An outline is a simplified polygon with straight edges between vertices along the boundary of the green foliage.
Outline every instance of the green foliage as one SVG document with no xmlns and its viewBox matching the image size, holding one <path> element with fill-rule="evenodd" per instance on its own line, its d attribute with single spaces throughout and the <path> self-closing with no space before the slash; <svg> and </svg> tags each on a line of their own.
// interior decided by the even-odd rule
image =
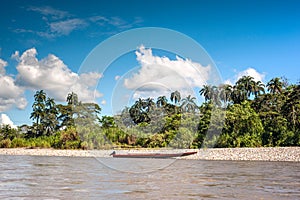
<svg viewBox="0 0 300 200">
<path fill-rule="evenodd" d="M 267 91 L 262 83 L 249 76 L 243 76 L 234 85 L 222 84 L 217 86 L 205 85 L 199 92 L 204 98 L 205 102 L 199 107 L 196 103 L 196 98 L 189 95 L 182 99 L 179 91 L 172 92 L 169 101 L 166 96 L 159 96 L 156 101 L 151 98 L 139 99 L 130 107 L 126 107 L 119 115 L 98 117 L 101 109 L 96 103 L 79 102 L 78 95 L 72 92 L 67 95 L 67 105 L 58 104 L 42 90 L 36 92 L 34 96 L 33 110 L 30 117 L 34 121 L 32 126 L 23 125 L 19 129 L 14 129 L 7 125 L 0 126 L 0 148 L 19 147 L 39 148 L 88 149 L 102 149 L 118 147 L 139 147 L 150 148 L 163 147 L 186 148 L 217 147 L 249 147 L 272 146 L 300 146 L 300 84 L 289 85 L 280 78 L 274 78 L 266 84 Z"/>
<path fill-rule="evenodd" d="M 13 138 L 17 137 L 18 134 L 17 129 L 13 128 L 9 125 L 0 125 L 0 139 L 8 139 L 13 140 Z"/>
<path fill-rule="evenodd" d="M 61 148 L 66 149 L 76 149 L 80 148 L 80 145 L 81 141 L 78 133 L 75 127 L 70 127 L 65 130 L 64 129 L 61 133 L 60 139 L 61 143 Z"/>
<path fill-rule="evenodd" d="M 34 148 L 50 148 L 51 146 L 51 145 L 48 138 L 46 137 L 39 137 L 37 138 L 32 138 L 28 140 L 27 141 L 27 147 Z"/>
<path fill-rule="evenodd" d="M 226 119 L 224 128 L 222 134 L 217 143 L 217 147 L 256 147 L 261 146 L 261 136 L 264 130 L 263 126 L 259 117 L 257 113 L 250 107 L 250 103 L 247 101 L 245 101 L 240 104 L 235 104 L 229 107 L 226 113 Z M 226 139 L 223 142 L 222 139 Z"/>
<path fill-rule="evenodd" d="M 30 146 L 28 141 L 26 139 L 22 138 L 14 138 L 11 143 L 11 147 L 13 148 L 24 147 L 28 147 Z"/>
<path fill-rule="evenodd" d="M 11 146 L 11 141 L 8 137 L 8 139 L 4 139 L 0 141 L 0 148 L 10 148 Z"/>
</svg>

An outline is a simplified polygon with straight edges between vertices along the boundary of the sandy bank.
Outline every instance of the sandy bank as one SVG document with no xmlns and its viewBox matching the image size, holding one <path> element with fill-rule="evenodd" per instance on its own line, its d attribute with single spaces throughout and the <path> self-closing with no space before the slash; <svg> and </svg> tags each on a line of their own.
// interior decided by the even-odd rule
<svg viewBox="0 0 300 200">
<path fill-rule="evenodd" d="M 188 159 L 211 160 L 243 160 L 276 161 L 289 161 L 300 162 L 300 147 L 270 147 L 266 148 L 231 148 L 209 149 L 187 150 L 172 150 L 164 149 L 154 150 L 150 149 L 134 150 L 116 150 L 117 153 L 130 153 L 137 152 L 142 153 L 151 152 L 170 153 L 192 151 L 198 151 L 197 154 L 181 158 L 179 159 Z M 36 149 L 14 148 L 10 148 L 8 149 L 0 149 L 0 155 L 20 155 L 43 156 L 58 156 L 81 157 L 109 157 L 109 154 L 114 150 L 99 150 L 95 151 L 83 150 L 67 150 L 45 149 Z"/>
</svg>

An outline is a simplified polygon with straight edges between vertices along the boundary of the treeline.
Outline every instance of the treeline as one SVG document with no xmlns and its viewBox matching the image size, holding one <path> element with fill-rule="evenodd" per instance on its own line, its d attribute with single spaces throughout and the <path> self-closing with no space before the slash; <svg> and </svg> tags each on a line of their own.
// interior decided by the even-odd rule
<svg viewBox="0 0 300 200">
<path fill-rule="evenodd" d="M 217 86 L 205 85 L 198 93 L 203 96 L 205 101 L 202 105 L 198 106 L 195 97 L 189 96 L 182 98 L 180 92 L 176 91 L 171 93 L 169 98 L 161 96 L 155 100 L 151 98 L 139 99 L 131 106 L 125 108 L 116 116 L 99 116 L 101 109 L 98 104 L 79 102 L 76 93 L 70 93 L 67 97 L 67 105 L 56 104 L 54 100 L 48 97 L 43 90 L 37 91 L 34 97 L 35 101 L 32 106 L 33 110 L 30 117 L 34 122 L 32 126 L 24 125 L 15 130 L 8 126 L 2 126 L 0 131 L 0 147 L 33 147 L 74 148 L 92 149 L 122 147 L 136 147 L 151 148 L 162 147 L 185 148 L 218 147 L 250 147 L 273 146 L 300 146 L 300 84 L 288 84 L 284 78 L 273 78 L 265 86 L 261 81 L 256 82 L 253 77 L 245 76 L 236 81 L 235 85 L 223 84 Z"/>
</svg>

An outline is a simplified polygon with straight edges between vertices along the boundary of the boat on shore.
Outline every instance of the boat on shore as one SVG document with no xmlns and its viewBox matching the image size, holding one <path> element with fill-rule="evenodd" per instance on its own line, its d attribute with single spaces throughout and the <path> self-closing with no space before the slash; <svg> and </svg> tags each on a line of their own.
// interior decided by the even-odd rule
<svg viewBox="0 0 300 200">
<path fill-rule="evenodd" d="M 116 158 L 171 158 L 182 157 L 192 155 L 197 153 L 197 151 L 188 152 L 176 153 L 135 153 L 121 154 L 117 154 L 115 151 L 110 154 L 111 155 Z"/>
</svg>

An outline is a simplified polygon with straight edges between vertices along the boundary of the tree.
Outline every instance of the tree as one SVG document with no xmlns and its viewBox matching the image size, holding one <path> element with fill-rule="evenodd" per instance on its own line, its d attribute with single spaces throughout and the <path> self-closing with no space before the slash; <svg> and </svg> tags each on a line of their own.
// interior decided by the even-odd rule
<svg viewBox="0 0 300 200">
<path fill-rule="evenodd" d="M 254 78 L 250 76 L 243 76 L 237 81 L 235 85 L 235 89 L 239 91 L 238 93 L 239 93 L 241 99 L 245 100 L 249 98 L 251 94 L 254 94 L 254 90 L 255 84 Z"/>
<path fill-rule="evenodd" d="M 34 102 L 32 106 L 33 110 L 33 111 L 31 114 L 30 119 L 36 120 L 35 126 L 36 130 L 36 134 L 37 136 L 41 135 L 43 131 L 43 127 L 40 126 L 40 123 L 43 119 L 45 115 L 45 109 L 46 93 L 42 90 L 38 91 L 37 91 L 34 96 Z"/>
<path fill-rule="evenodd" d="M 228 84 L 222 84 L 218 87 L 220 92 L 219 93 L 220 100 L 224 102 L 225 105 L 231 100 L 232 86 Z"/>
<path fill-rule="evenodd" d="M 265 88 L 264 90 L 265 85 L 260 81 L 258 81 L 254 83 L 253 86 L 253 92 L 255 96 L 256 99 L 259 95 L 266 93 L 265 92 Z"/>
<path fill-rule="evenodd" d="M 180 102 L 181 100 L 181 96 L 180 92 L 176 90 L 176 91 L 171 93 L 170 100 L 176 104 Z"/>
<path fill-rule="evenodd" d="M 225 126 L 221 135 L 218 140 L 217 146 L 220 147 L 257 147 L 262 145 L 261 136 L 264 129 L 261 121 L 258 114 L 251 107 L 249 101 L 245 101 L 240 104 L 235 104 L 230 106 L 228 110 L 226 111 L 226 115 Z"/>
<path fill-rule="evenodd" d="M 192 95 L 188 95 L 186 98 L 182 99 L 181 109 L 186 112 L 194 113 L 198 106 L 197 107 L 196 101 L 195 103 L 196 98 L 191 96 Z"/>
<path fill-rule="evenodd" d="M 166 97 L 167 96 L 159 96 L 157 99 L 156 104 L 158 108 L 163 107 L 165 107 L 167 105 L 168 101 Z"/>
<path fill-rule="evenodd" d="M 143 99 L 139 98 L 129 110 L 130 115 L 135 124 L 138 124 L 144 122 L 148 123 L 151 121 L 150 114 L 154 109 L 155 108 L 155 104 L 153 100 L 154 99 L 149 98 L 147 99 Z"/>
<path fill-rule="evenodd" d="M 199 91 L 200 95 L 203 95 L 205 99 L 206 102 L 210 101 L 219 106 L 221 105 L 221 100 L 219 95 L 220 93 L 219 88 L 216 86 L 207 85 L 203 85 L 203 88 Z"/>
<path fill-rule="evenodd" d="M 50 98 L 48 97 L 45 103 L 45 116 L 41 122 L 42 123 L 47 135 L 49 135 L 53 133 L 54 131 L 58 126 L 58 119 L 57 121 L 58 114 L 58 110 L 55 102 L 53 98 Z"/>
<path fill-rule="evenodd" d="M 273 94 L 278 93 L 282 93 L 283 85 L 283 83 L 281 79 L 277 77 L 272 79 L 267 83 L 266 87 L 267 86 L 269 92 Z"/>
<path fill-rule="evenodd" d="M 78 99 L 78 95 L 76 93 L 72 92 L 70 93 L 69 93 L 67 97 L 67 101 L 68 105 L 76 105 L 74 106 L 78 105 L 79 101 Z"/>
<path fill-rule="evenodd" d="M 284 95 L 286 98 L 286 100 L 284 104 L 283 103 L 282 111 L 283 113 L 289 121 L 291 125 L 293 131 L 295 132 L 297 127 L 300 127 L 300 84 L 296 85 L 294 85 L 290 86 L 289 90 L 286 91 Z"/>
<path fill-rule="evenodd" d="M 212 91 L 212 86 L 208 85 L 203 85 L 203 88 L 199 91 L 200 95 L 203 95 L 205 99 L 205 101 L 207 101 L 211 100 L 211 99 L 213 95 L 212 96 L 213 89 Z"/>
<path fill-rule="evenodd" d="M 38 90 L 34 96 L 34 102 L 32 106 L 33 110 L 30 117 L 31 119 L 36 120 L 36 124 L 38 125 L 43 117 L 44 115 L 45 104 L 46 96 L 45 92 L 42 90 L 39 91 Z"/>
</svg>

